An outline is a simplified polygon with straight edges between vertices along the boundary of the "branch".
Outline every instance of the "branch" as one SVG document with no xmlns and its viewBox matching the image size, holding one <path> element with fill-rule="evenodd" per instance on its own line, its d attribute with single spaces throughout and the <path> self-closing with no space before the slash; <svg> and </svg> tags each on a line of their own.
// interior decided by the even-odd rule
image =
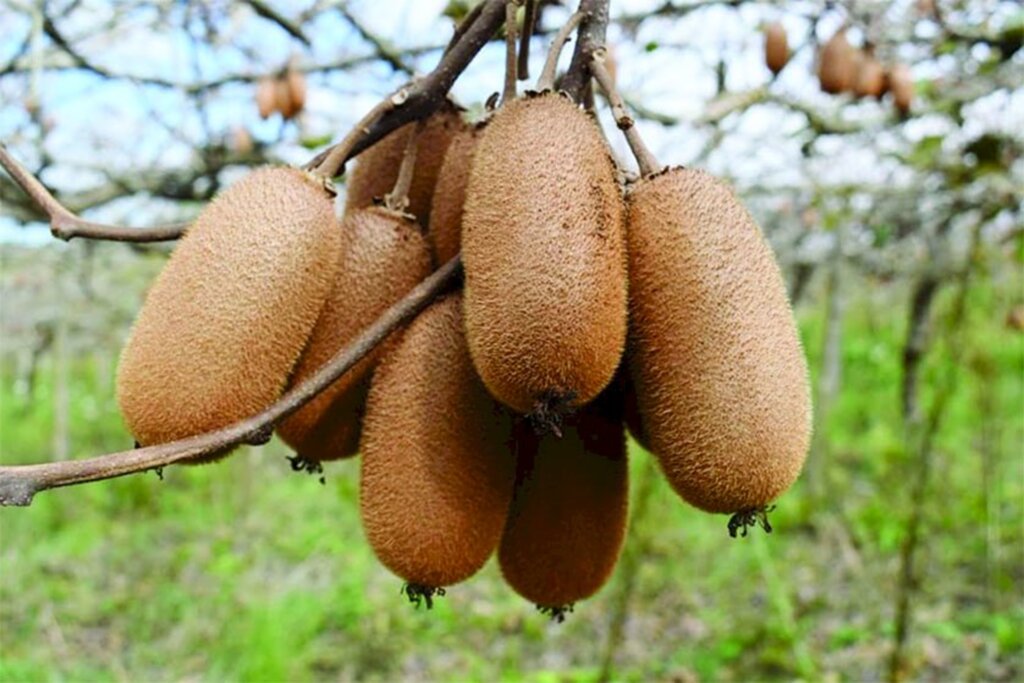
<svg viewBox="0 0 1024 683">
<path fill-rule="evenodd" d="M 49 489 L 114 478 L 171 465 L 198 456 L 207 455 L 247 442 L 263 443 L 274 425 L 297 410 L 335 381 L 398 328 L 410 321 L 450 285 L 461 272 L 461 257 L 457 256 L 420 283 L 341 349 L 314 375 L 287 392 L 276 402 L 258 414 L 218 430 L 167 443 L 80 460 L 17 466 L 0 466 L 0 505 L 29 506 L 36 493 Z"/>
<path fill-rule="evenodd" d="M 447 50 L 434 70 L 423 78 L 408 83 L 373 108 L 341 142 L 318 155 L 305 166 L 331 178 L 338 175 L 345 162 L 404 124 L 425 118 L 438 109 L 446 100 L 447 93 L 458 77 L 501 25 L 505 17 L 505 0 L 485 0 L 478 15 L 466 17 L 473 22 L 463 30 L 456 41 Z"/>
<path fill-rule="evenodd" d="M 4 144 L 0 143 L 0 164 L 8 173 L 14 181 L 39 207 L 49 220 L 51 233 L 60 240 L 68 241 L 76 237 L 126 242 L 157 242 L 174 240 L 180 237 L 188 226 L 187 223 L 158 226 L 147 228 L 135 228 L 96 223 L 82 219 L 61 205 L 46 188 L 13 157 L 9 154 Z"/>
<path fill-rule="evenodd" d="M 617 126 L 624 134 L 632 152 L 637 161 L 641 176 L 648 176 L 655 173 L 664 168 L 642 140 L 632 118 L 628 113 L 622 99 L 615 88 L 614 81 L 604 65 L 606 51 L 603 47 L 593 52 L 589 68 L 607 97 L 614 118 Z"/>
<path fill-rule="evenodd" d="M 605 44 L 607 26 L 609 22 L 609 0 L 581 0 L 579 10 L 586 15 L 581 24 L 572 60 L 562 84 L 562 89 L 569 93 L 577 102 L 581 101 L 583 94 L 590 83 L 591 77 L 589 65 L 594 52 Z"/>
<path fill-rule="evenodd" d="M 304 34 L 302 30 L 299 26 L 282 15 L 261 0 L 246 0 L 246 4 L 250 5 L 256 14 L 276 24 L 290 35 L 297 39 L 308 47 L 311 47 L 311 42 Z"/>
<path fill-rule="evenodd" d="M 352 14 L 346 5 L 342 5 L 338 10 L 345 19 L 360 35 L 364 40 L 372 45 L 378 58 L 390 65 L 394 71 L 401 71 L 413 77 L 414 69 L 403 61 L 400 54 L 382 38 L 374 33 Z"/>
</svg>

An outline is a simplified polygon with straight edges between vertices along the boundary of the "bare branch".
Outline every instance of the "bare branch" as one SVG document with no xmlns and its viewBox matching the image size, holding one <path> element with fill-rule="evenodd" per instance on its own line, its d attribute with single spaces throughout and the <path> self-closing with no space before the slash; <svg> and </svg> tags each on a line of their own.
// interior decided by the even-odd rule
<svg viewBox="0 0 1024 683">
<path fill-rule="evenodd" d="M 537 10 L 537 2 L 540 0 L 525 0 L 525 6 L 524 19 L 519 48 L 517 67 L 518 80 L 527 80 L 529 77 L 529 56 L 530 40 L 534 32 Z"/>
<path fill-rule="evenodd" d="M 5 145 L 0 142 L 0 163 L 19 187 L 34 201 L 49 219 L 51 233 L 60 240 L 68 241 L 76 237 L 125 242 L 157 242 L 174 240 L 180 237 L 188 227 L 187 223 L 158 226 L 147 228 L 135 228 L 96 223 L 82 219 L 61 205 L 47 189 L 12 156 L 8 152 Z"/>
<path fill-rule="evenodd" d="M 218 430 L 167 443 L 80 460 L 29 465 L 0 467 L 0 505 L 28 506 L 37 492 L 54 488 L 114 478 L 167 466 L 197 456 L 208 455 L 243 443 L 264 441 L 273 425 L 293 413 L 335 381 L 399 327 L 410 321 L 453 283 L 461 271 L 461 257 L 457 256 L 420 283 L 341 349 L 315 374 L 283 395 L 279 400 L 258 414 Z"/>
<path fill-rule="evenodd" d="M 343 5 L 338 9 L 348 23 L 358 32 L 363 39 L 372 45 L 379 59 L 386 62 L 396 71 L 400 71 L 412 76 L 416 73 L 413 68 L 404 62 L 400 53 L 385 40 L 374 33 L 349 11 L 347 5 Z"/>
<path fill-rule="evenodd" d="M 506 53 L 505 76 L 502 94 L 502 104 L 516 98 L 517 68 L 516 51 L 517 33 L 517 11 L 519 4 L 514 0 L 509 0 L 506 5 L 505 29 L 506 33 Z"/>
<path fill-rule="evenodd" d="M 582 101 L 584 93 L 591 83 L 589 68 L 592 53 L 605 44 L 607 26 L 609 22 L 609 0 L 581 0 L 579 10 L 586 15 L 580 26 L 578 39 L 570 66 L 562 83 L 562 88 L 577 101 Z"/>
<path fill-rule="evenodd" d="M 660 170 L 662 166 L 643 141 L 636 127 L 614 85 L 614 81 L 604 65 L 606 52 L 604 48 L 600 48 L 593 53 L 589 68 L 604 92 L 612 109 L 612 113 L 618 127 L 624 134 L 637 162 L 641 176 L 648 176 Z"/>
<path fill-rule="evenodd" d="M 258 15 L 276 24 L 290 35 L 297 39 L 308 47 L 312 45 L 299 26 L 285 17 L 261 0 L 246 0 L 246 2 L 254 11 Z"/>
<path fill-rule="evenodd" d="M 485 0 L 479 13 L 446 52 L 435 69 L 431 73 L 404 86 L 373 108 L 341 142 L 318 155 L 306 165 L 307 169 L 316 168 L 319 173 L 329 177 L 338 175 L 346 161 L 404 124 L 425 118 L 438 109 L 446 100 L 447 93 L 456 79 L 489 40 L 505 18 L 505 0 Z"/>
</svg>

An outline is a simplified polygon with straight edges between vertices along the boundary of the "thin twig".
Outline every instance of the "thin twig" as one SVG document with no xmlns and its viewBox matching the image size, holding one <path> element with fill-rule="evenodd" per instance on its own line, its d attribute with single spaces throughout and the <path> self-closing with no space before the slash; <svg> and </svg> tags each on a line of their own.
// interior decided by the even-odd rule
<svg viewBox="0 0 1024 683">
<path fill-rule="evenodd" d="M 530 40 L 534 32 L 537 10 L 537 4 L 538 0 L 526 0 L 525 4 L 524 19 L 520 40 L 517 67 L 518 80 L 527 80 L 529 77 L 529 54 Z"/>
<path fill-rule="evenodd" d="M 346 161 L 375 143 L 389 133 L 407 123 L 425 118 L 442 106 L 453 83 L 487 42 L 504 20 L 505 0 L 484 0 L 480 11 L 446 52 L 435 69 L 422 78 L 412 81 L 374 107 L 340 143 L 322 152 L 304 166 L 328 177 L 337 176 Z"/>
<path fill-rule="evenodd" d="M 564 46 L 570 35 L 577 27 L 585 16 L 582 12 L 576 11 L 556 35 L 549 49 L 545 63 L 536 85 L 536 90 L 541 91 L 553 89 L 558 60 Z"/>
<path fill-rule="evenodd" d="M 502 93 L 502 100 L 503 104 L 515 99 L 516 95 L 517 70 L 516 51 L 517 33 L 517 12 L 519 4 L 514 0 L 509 0 L 506 5 L 505 29 L 506 33 L 506 57 L 504 87 Z"/>
<path fill-rule="evenodd" d="M 30 465 L 0 467 L 0 505 L 26 506 L 31 504 L 34 495 L 43 490 L 118 477 L 162 467 L 199 456 L 211 454 L 243 443 L 265 440 L 272 426 L 297 410 L 330 385 L 399 327 L 407 323 L 425 308 L 455 280 L 461 270 L 461 259 L 457 256 L 426 278 L 355 337 L 312 376 L 284 394 L 279 400 L 258 414 L 214 431 L 163 444 L 100 456 L 88 459 Z"/>
<path fill-rule="evenodd" d="M 484 7 L 483 2 L 474 6 L 466 15 L 461 22 L 457 25 L 449 42 L 444 51 L 445 55 L 458 43 L 469 28 L 473 25 L 480 15 Z"/>
<path fill-rule="evenodd" d="M 304 34 L 300 26 L 285 17 L 261 0 L 246 0 L 246 2 L 254 11 L 258 15 L 276 24 L 286 32 L 301 42 L 308 47 L 311 47 L 311 42 Z"/>
<path fill-rule="evenodd" d="M 603 47 L 594 51 L 590 64 L 590 71 L 604 92 L 612 109 L 612 113 L 618 128 L 622 130 L 637 162 L 641 176 L 647 176 L 659 171 L 662 167 L 643 141 L 635 125 L 634 121 L 625 108 L 625 104 L 615 88 L 613 80 L 604 65 L 605 51 Z"/>
<path fill-rule="evenodd" d="M 68 241 L 76 237 L 125 242 L 158 242 L 179 239 L 190 224 L 182 223 L 144 228 L 136 228 L 104 224 L 84 220 L 67 209 L 22 165 L 7 151 L 6 146 L 0 143 L 0 164 L 7 172 L 18 186 L 34 201 L 49 221 L 51 233 L 58 239 Z"/>
<path fill-rule="evenodd" d="M 385 196 L 385 206 L 393 211 L 404 212 L 409 204 L 409 192 L 414 174 L 419 144 L 425 122 L 420 120 L 410 136 L 405 148 L 396 181 L 392 191 Z"/>
</svg>

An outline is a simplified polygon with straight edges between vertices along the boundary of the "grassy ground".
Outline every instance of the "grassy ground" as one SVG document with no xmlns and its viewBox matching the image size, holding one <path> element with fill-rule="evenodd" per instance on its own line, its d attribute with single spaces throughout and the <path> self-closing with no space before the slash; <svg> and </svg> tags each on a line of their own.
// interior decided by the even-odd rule
<svg viewBox="0 0 1024 683">
<path fill-rule="evenodd" d="M 624 560 L 609 585 L 561 624 L 552 624 L 504 586 L 493 562 L 476 578 L 452 590 L 432 611 L 414 610 L 399 593 L 401 582 L 376 563 L 359 527 L 357 461 L 330 467 L 326 483 L 290 472 L 281 443 L 241 451 L 218 466 L 167 469 L 162 483 L 155 474 L 43 493 L 29 509 L 0 509 L 0 681 L 316 680 L 594 680 L 610 655 L 612 679 L 629 681 L 876 680 L 884 676 L 913 457 L 903 446 L 897 401 L 906 294 L 896 288 L 863 296 L 851 305 L 843 351 L 844 388 L 825 426 L 827 492 L 813 500 L 802 481 L 782 499 L 773 519 L 776 533 L 731 540 L 723 518 L 688 509 L 657 479 L 648 500 L 648 512 L 631 527 Z M 972 295 L 962 374 L 938 439 L 920 566 L 924 569 L 910 644 L 914 680 L 1018 680 L 1023 674 L 1024 513 L 1024 337 L 1003 327 L 1002 314 L 1021 284 L 1014 282 L 980 287 Z M 71 361 L 69 441 L 77 458 L 130 446 L 113 405 L 110 356 L 79 355 Z M 45 362 L 31 400 L 15 392 L 14 365 L 6 355 L 0 373 L 0 463 L 28 463 L 48 458 L 54 425 L 53 364 Z M 814 302 L 800 314 L 812 365 L 819 363 L 822 317 Z M 651 472 L 649 456 L 636 448 L 631 452 L 634 485 Z M 949 361 L 941 347 L 926 360 L 926 385 Z M 609 644 L 609 626 L 622 608 L 622 639 Z"/>
</svg>

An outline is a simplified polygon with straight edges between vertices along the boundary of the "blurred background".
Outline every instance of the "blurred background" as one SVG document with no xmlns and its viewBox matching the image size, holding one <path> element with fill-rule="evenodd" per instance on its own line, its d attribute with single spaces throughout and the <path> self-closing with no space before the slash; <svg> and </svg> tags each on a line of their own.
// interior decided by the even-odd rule
<svg viewBox="0 0 1024 683">
<path fill-rule="evenodd" d="M 632 517 L 624 554 L 610 584 L 558 625 L 504 587 L 494 562 L 428 610 L 414 610 L 399 593 L 402 583 L 375 560 L 359 528 L 357 460 L 330 465 L 325 482 L 291 471 L 282 443 L 244 449 L 214 467 L 180 468 L 43 493 L 29 509 L 0 508 L 0 681 L 311 680 L 761 681 L 1018 680 L 1024 675 L 1024 70 L 1024 11 L 1018 1 L 946 0 L 765 3 L 740 0 L 612 0 L 610 33 L 620 90 L 636 113 L 642 134 L 662 162 L 706 168 L 732 182 L 770 238 L 785 272 L 814 378 L 816 435 L 804 475 L 773 512 L 774 533 L 729 539 L 725 519 L 688 508 L 665 485 L 648 455 L 631 443 Z M 277 1 L 223 2 L 60 0 L 3 0 L 0 11 L 0 140 L 72 209 L 98 221 L 140 225 L 188 219 L 219 189 L 258 163 L 304 163 L 412 74 L 430 71 L 470 2 Z M 54 241 L 37 211 L 5 175 L 0 175 L 0 464 L 87 457 L 131 447 L 114 402 L 113 380 L 120 344 L 171 246 Z M 820 48 L 844 27 L 853 57 L 906 76 L 901 97 L 823 93 L 818 77 Z M 502 82 L 503 44 L 493 41 L 457 82 L 453 95 L 476 116 Z M 257 84 L 288 69 L 305 79 L 307 102 L 295 116 L 259 116 Z M 530 61 L 536 76 L 551 38 L 576 5 L 544 3 Z M 793 55 L 776 77 L 765 64 L 765 28 L 781 25 Z M 634 166 L 600 99 L 601 119 L 623 165 Z"/>
</svg>

